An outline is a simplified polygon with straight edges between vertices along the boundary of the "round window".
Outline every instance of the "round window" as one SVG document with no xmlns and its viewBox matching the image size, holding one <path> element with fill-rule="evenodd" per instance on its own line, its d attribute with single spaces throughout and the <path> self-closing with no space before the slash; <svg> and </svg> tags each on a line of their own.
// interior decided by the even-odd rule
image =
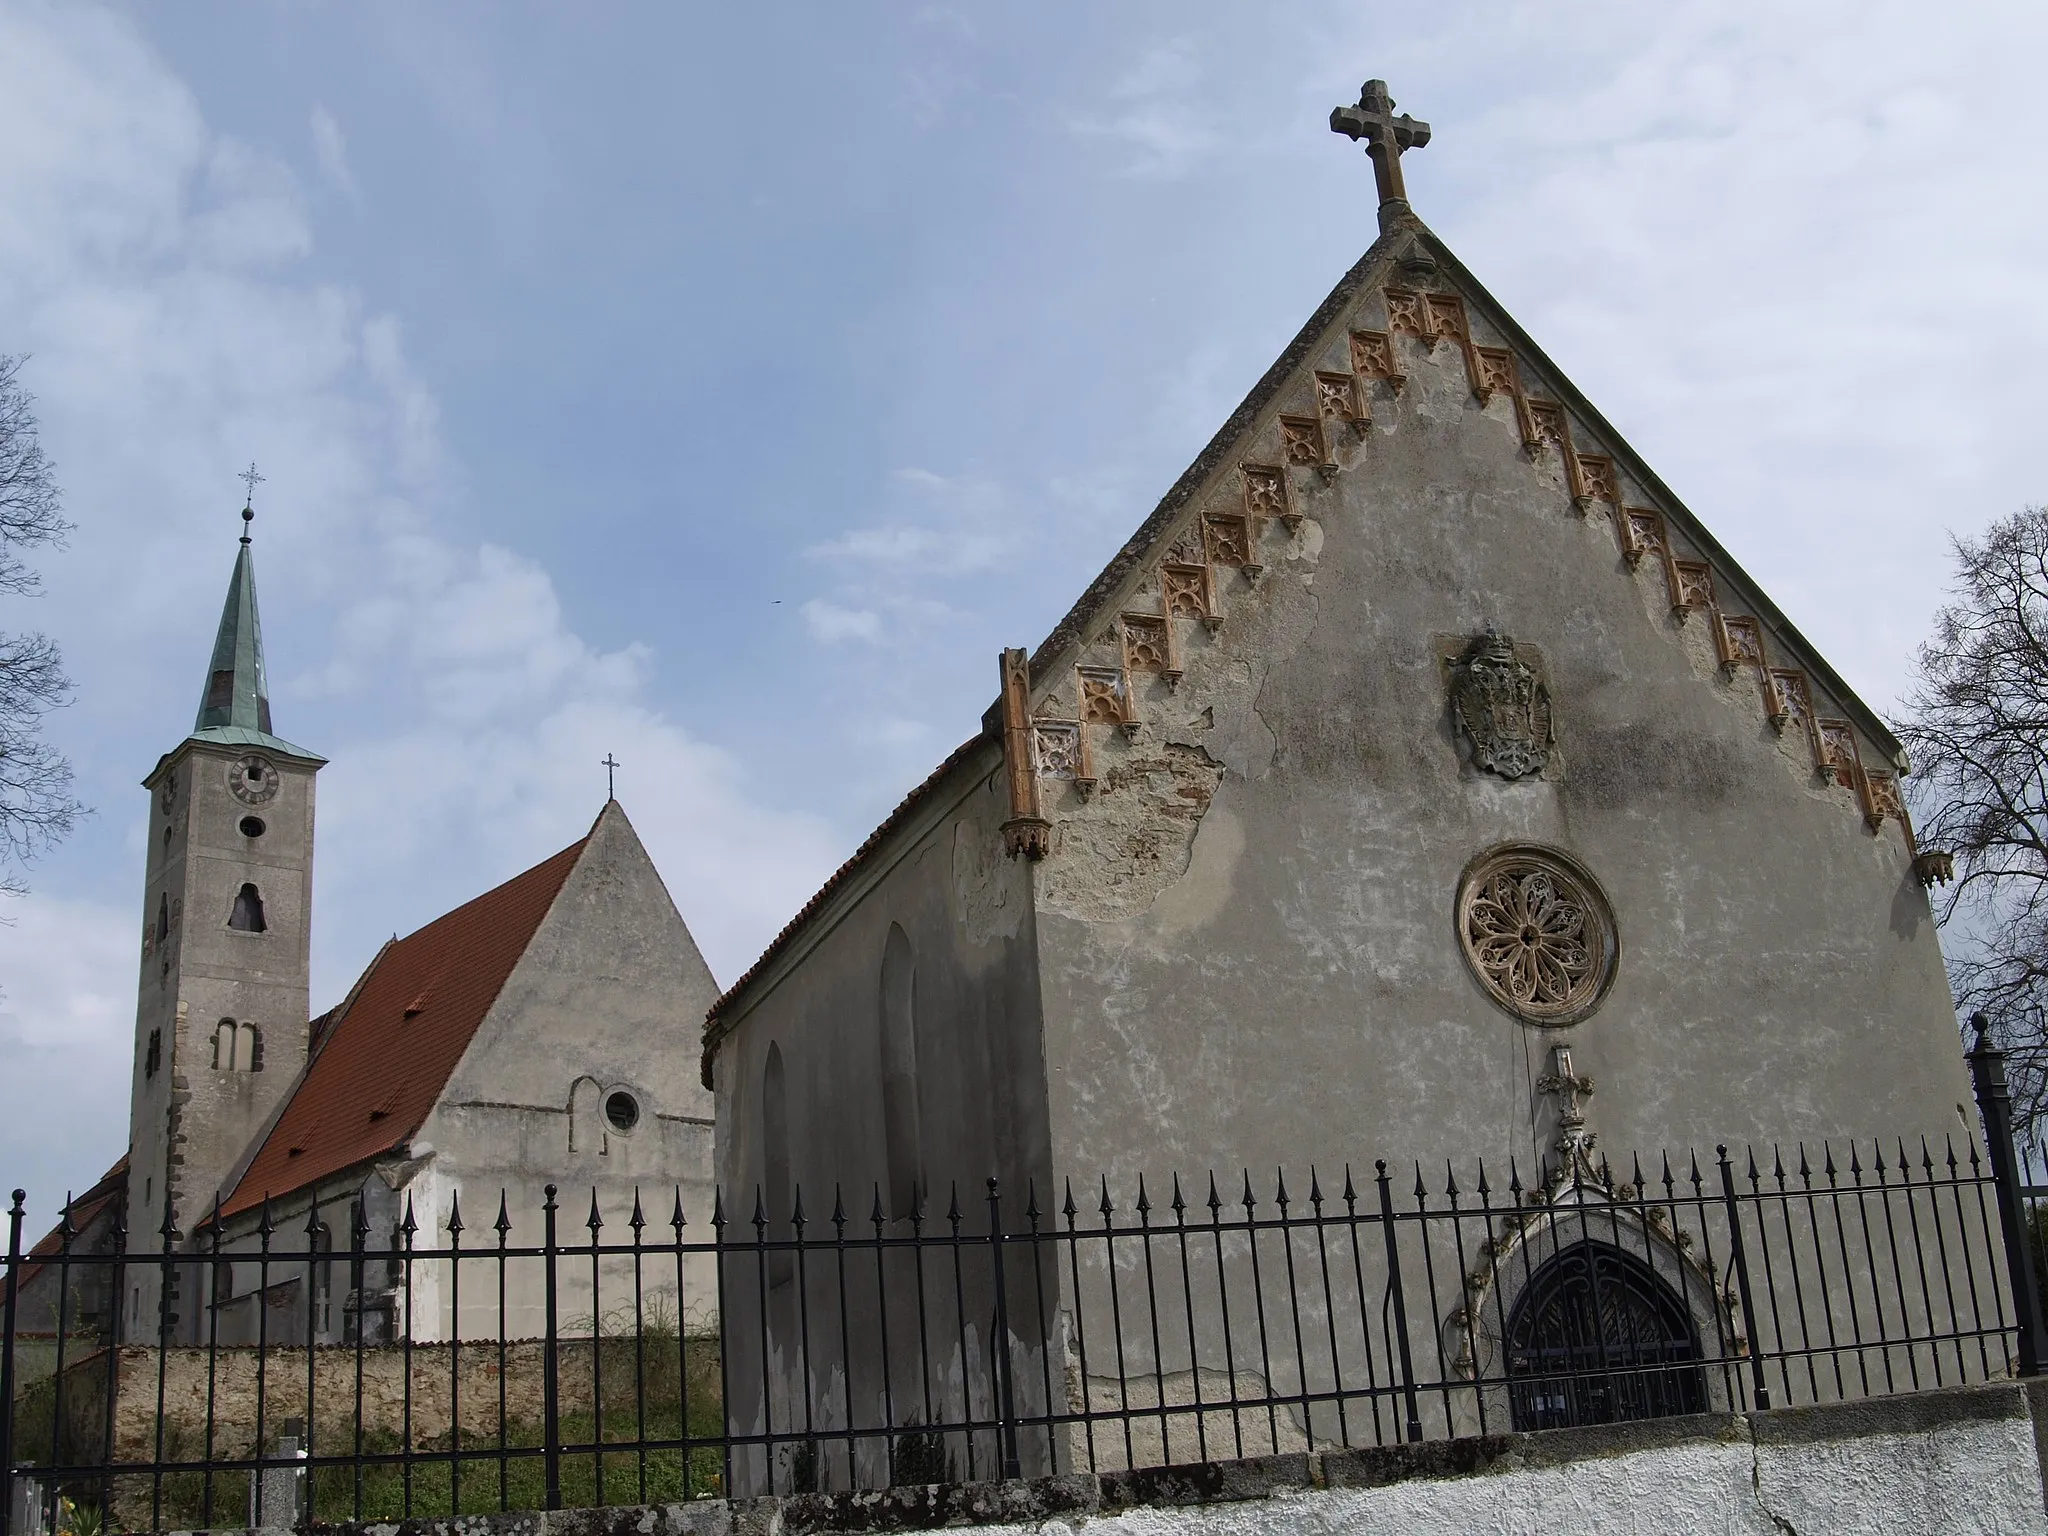
<svg viewBox="0 0 2048 1536">
<path fill-rule="evenodd" d="M 623 1090 L 610 1093 L 605 1102 L 606 1117 L 612 1128 L 620 1132 L 629 1132 L 636 1126 L 640 1116 L 640 1106 L 632 1094 Z"/>
<path fill-rule="evenodd" d="M 1544 1026 L 1569 1025 L 1586 1017 L 1598 1007 L 1612 981 L 1618 958 L 1618 941 L 1612 909 L 1590 872 L 1567 854 L 1536 844 L 1508 844 L 1485 853 L 1467 867 L 1457 895 L 1456 918 L 1461 951 L 1491 1000 L 1524 1022 Z"/>
<path fill-rule="evenodd" d="M 254 816 L 248 816 L 241 819 L 239 829 L 242 835 L 252 838 L 261 837 L 267 829 L 266 824 L 261 818 Z"/>
</svg>

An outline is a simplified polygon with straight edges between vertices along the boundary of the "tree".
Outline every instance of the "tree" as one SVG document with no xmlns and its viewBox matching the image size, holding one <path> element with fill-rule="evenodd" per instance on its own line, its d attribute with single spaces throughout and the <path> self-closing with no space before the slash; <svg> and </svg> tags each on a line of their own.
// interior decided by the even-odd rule
<svg viewBox="0 0 2048 1536">
<path fill-rule="evenodd" d="M 1914 762 L 1913 793 L 1922 846 L 1952 855 L 1957 876 L 1937 905 L 1957 1008 L 1990 1015 L 1995 1036 L 2010 1054 L 2016 1119 L 2040 1132 L 2048 1120 L 2048 846 L 2048 508 L 2031 507 L 1995 523 L 1978 539 L 1952 539 L 1957 574 L 1930 641 L 1918 651 L 1916 678 L 1897 729 Z"/>
<path fill-rule="evenodd" d="M 82 808 L 71 794 L 72 772 L 68 761 L 42 738 L 43 717 L 69 700 L 70 688 L 56 643 L 38 632 L 0 633 L 0 892 L 19 894 L 26 888 L 24 868 L 36 855 L 69 834 Z M 37 592 L 41 579 L 26 561 L 25 550 L 61 546 L 71 527 L 63 518 L 52 467 L 40 446 L 33 397 L 19 381 L 25 357 L 0 354 L 0 595 L 23 597 Z"/>
</svg>

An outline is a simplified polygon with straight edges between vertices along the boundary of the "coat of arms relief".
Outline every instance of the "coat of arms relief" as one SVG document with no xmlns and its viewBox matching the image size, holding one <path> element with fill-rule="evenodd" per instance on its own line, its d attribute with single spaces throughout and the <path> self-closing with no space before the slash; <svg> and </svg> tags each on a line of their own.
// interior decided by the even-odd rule
<svg viewBox="0 0 2048 1536">
<path fill-rule="evenodd" d="M 1471 744 L 1474 764 L 1510 780 L 1541 773 L 1550 761 L 1555 741 L 1551 702 L 1543 681 L 1518 655 L 1513 639 L 1490 628 L 1470 644 L 1453 665 L 1450 690 L 1452 713 Z"/>
</svg>

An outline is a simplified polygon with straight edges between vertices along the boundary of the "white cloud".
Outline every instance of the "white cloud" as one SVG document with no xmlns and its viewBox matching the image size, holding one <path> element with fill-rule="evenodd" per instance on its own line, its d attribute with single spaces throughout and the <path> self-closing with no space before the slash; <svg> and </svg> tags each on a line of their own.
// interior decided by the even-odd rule
<svg viewBox="0 0 2048 1536">
<path fill-rule="evenodd" d="M 1121 141 L 1135 153 L 1123 169 L 1128 176 L 1173 179 L 1184 175 L 1218 148 L 1220 141 L 1208 115 L 1214 110 L 1201 96 L 1204 69 L 1193 41 L 1183 37 L 1147 48 L 1109 88 L 1100 107 L 1068 109 L 1063 121 L 1071 132 Z"/>
<path fill-rule="evenodd" d="M 360 201 L 360 192 L 349 164 L 344 134 L 338 122 L 324 106 L 316 105 L 310 116 L 309 125 L 314 147 L 316 164 L 330 184 L 352 201 Z"/>
<path fill-rule="evenodd" d="M 846 608 L 820 599 L 812 599 L 803 605 L 803 613 L 810 630 L 817 639 L 828 644 L 853 639 L 872 642 L 880 638 L 880 616 L 871 610 Z"/>
</svg>

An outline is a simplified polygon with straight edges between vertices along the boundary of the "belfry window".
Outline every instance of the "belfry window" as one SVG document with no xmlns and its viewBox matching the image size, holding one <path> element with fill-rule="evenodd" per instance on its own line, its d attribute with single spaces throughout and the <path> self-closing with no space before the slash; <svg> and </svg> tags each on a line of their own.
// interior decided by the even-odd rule
<svg viewBox="0 0 2048 1536">
<path fill-rule="evenodd" d="M 263 1043 L 260 1029 L 252 1024 L 238 1024 L 232 1019 L 222 1018 L 217 1025 L 213 1037 L 213 1066 L 216 1071 L 259 1072 L 263 1070 Z"/>
<path fill-rule="evenodd" d="M 267 927 L 262 899 L 254 883 L 244 883 L 236 896 L 228 924 L 230 929 L 254 933 L 264 933 Z"/>
<path fill-rule="evenodd" d="M 147 1039 L 144 1065 L 145 1079 L 153 1079 L 161 1065 L 161 1029 L 152 1029 Z"/>
</svg>

